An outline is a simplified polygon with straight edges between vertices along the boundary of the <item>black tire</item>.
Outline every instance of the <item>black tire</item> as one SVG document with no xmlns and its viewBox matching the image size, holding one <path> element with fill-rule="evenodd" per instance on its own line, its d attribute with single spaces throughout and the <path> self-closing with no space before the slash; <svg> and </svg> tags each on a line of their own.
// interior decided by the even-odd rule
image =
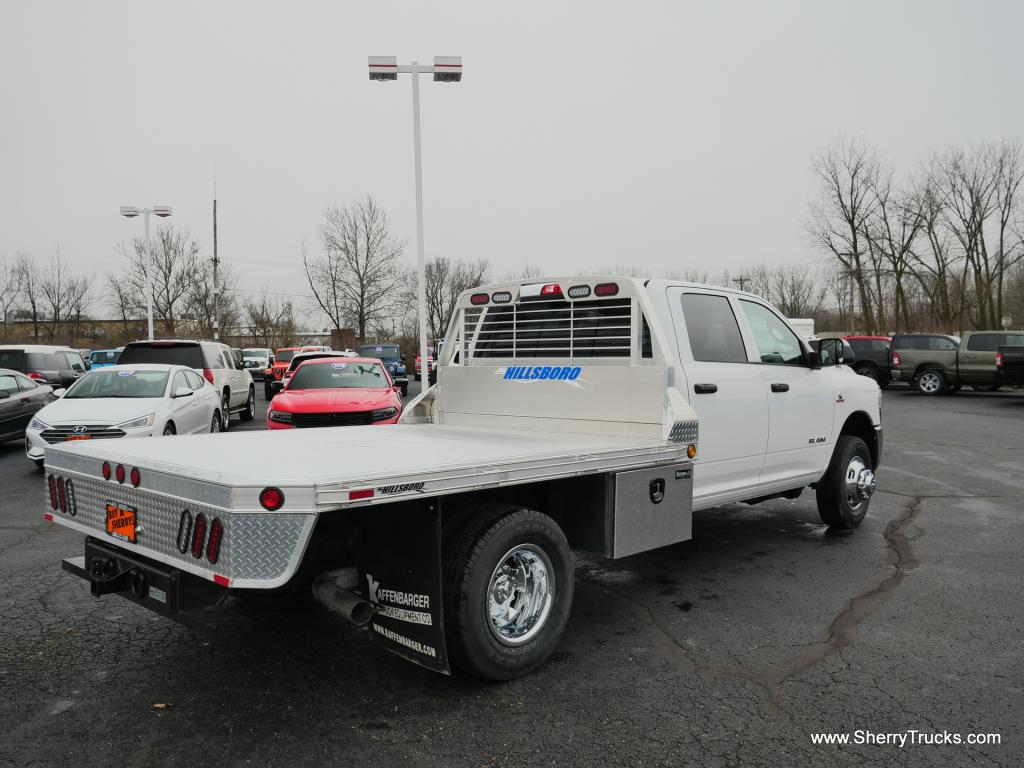
<svg viewBox="0 0 1024 768">
<path fill-rule="evenodd" d="M 219 410 L 215 410 L 211 422 L 210 429 L 210 433 L 214 434 L 221 432 L 221 427 L 222 423 L 221 414 Z"/>
<path fill-rule="evenodd" d="M 948 387 L 945 375 L 940 369 L 927 369 L 920 372 L 915 380 L 915 385 L 920 394 L 931 396 L 938 395 L 946 392 Z"/>
<path fill-rule="evenodd" d="M 240 420 L 246 422 L 252 421 L 255 417 L 256 408 L 255 399 L 255 391 L 253 387 L 250 387 L 245 408 L 240 414 Z"/>
<path fill-rule="evenodd" d="M 414 375 L 414 380 L 416 381 L 420 381 L 421 379 L 421 375 L 417 373 L 417 374 Z"/>
<path fill-rule="evenodd" d="M 222 392 L 221 404 L 222 426 L 222 431 L 227 432 L 230 428 L 230 421 L 231 417 L 230 410 L 230 395 L 228 391 Z"/>
<path fill-rule="evenodd" d="M 265 399 L 269 402 L 273 399 L 274 393 L 271 387 L 271 379 L 264 379 L 264 395 Z"/>
<path fill-rule="evenodd" d="M 866 515 L 874 489 L 871 453 L 867 445 L 861 438 L 850 435 L 840 435 L 828 468 L 816 488 L 817 507 L 822 521 L 831 527 L 839 529 L 851 529 L 857 527 Z M 871 486 L 867 496 L 863 498 L 855 488 L 851 488 L 850 481 L 861 480 L 859 466 L 871 472 Z M 859 476 L 850 477 L 855 470 Z"/>
<path fill-rule="evenodd" d="M 176 435 L 176 430 L 175 426 L 172 422 L 168 422 L 165 426 L 163 432 L 163 436 L 171 436 Z"/>
<path fill-rule="evenodd" d="M 44 462 L 44 460 L 34 460 L 34 463 L 37 470 L 42 471 L 45 469 Z"/>
<path fill-rule="evenodd" d="M 407 385 L 401 387 L 401 395 L 403 398 L 407 397 L 408 387 Z"/>
<path fill-rule="evenodd" d="M 446 565 L 444 586 L 446 637 L 448 651 L 454 664 L 465 671 L 487 680 L 510 680 L 530 673 L 543 664 L 559 643 L 570 613 L 574 588 L 574 565 L 565 535 L 550 517 L 534 510 L 511 506 L 494 506 L 475 510 L 452 522 L 459 527 L 445 535 L 452 558 Z M 495 627 L 489 615 L 488 602 L 492 581 L 503 562 L 511 563 L 512 557 L 533 557 L 548 577 L 550 599 L 545 600 L 536 624 L 524 639 L 509 637 L 498 639 L 504 628 Z"/>
<path fill-rule="evenodd" d="M 884 374 L 878 377 L 877 382 L 880 389 L 886 389 L 889 385 L 891 383 L 891 379 Z"/>
</svg>

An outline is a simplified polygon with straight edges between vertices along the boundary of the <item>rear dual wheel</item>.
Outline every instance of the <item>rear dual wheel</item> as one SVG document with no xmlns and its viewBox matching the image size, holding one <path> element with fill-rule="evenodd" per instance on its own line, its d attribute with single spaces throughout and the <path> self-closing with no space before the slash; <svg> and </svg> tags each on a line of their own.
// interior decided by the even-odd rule
<svg viewBox="0 0 1024 768">
<path fill-rule="evenodd" d="M 509 680 L 530 673 L 545 662 L 559 642 L 570 613 L 574 588 L 574 564 L 565 535 L 551 517 L 531 509 L 500 505 L 475 510 L 456 518 L 457 529 L 445 532 L 453 556 L 446 569 L 444 589 L 447 648 L 454 663 L 467 672 L 489 680 Z"/>
</svg>

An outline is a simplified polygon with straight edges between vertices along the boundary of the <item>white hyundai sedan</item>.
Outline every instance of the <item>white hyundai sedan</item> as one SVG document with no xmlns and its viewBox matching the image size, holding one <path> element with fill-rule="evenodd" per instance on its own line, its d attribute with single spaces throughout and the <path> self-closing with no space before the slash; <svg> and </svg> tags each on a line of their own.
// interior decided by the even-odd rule
<svg viewBox="0 0 1024 768">
<path fill-rule="evenodd" d="M 220 398 L 214 388 L 192 368 L 176 365 L 138 364 L 109 366 L 87 373 L 66 390 L 61 398 L 38 411 L 26 430 L 26 452 L 29 459 L 42 468 L 46 446 L 70 441 L 215 432 L 221 431 Z"/>
</svg>

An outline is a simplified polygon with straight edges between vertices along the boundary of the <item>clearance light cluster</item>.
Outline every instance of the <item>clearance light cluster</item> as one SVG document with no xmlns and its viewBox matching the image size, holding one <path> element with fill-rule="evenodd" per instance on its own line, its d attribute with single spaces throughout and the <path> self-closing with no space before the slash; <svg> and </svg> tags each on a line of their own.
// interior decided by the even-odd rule
<svg viewBox="0 0 1024 768">
<path fill-rule="evenodd" d="M 62 514 L 73 516 L 77 514 L 77 501 L 73 481 L 51 473 L 47 479 L 47 483 L 50 507 L 53 512 L 58 511 Z M 47 513 L 43 516 L 49 520 L 53 519 L 52 513 Z"/>
<path fill-rule="evenodd" d="M 224 527 L 219 518 L 214 518 L 211 523 L 203 513 L 193 514 L 187 509 L 181 513 L 176 539 L 176 546 L 179 552 L 184 555 L 191 554 L 194 559 L 201 559 L 205 555 L 206 560 L 211 564 L 216 564 L 219 558 L 224 536 Z"/>
<path fill-rule="evenodd" d="M 105 460 L 101 466 L 101 472 L 104 480 L 109 481 L 112 475 L 118 483 L 123 484 L 127 478 L 133 487 L 138 487 L 141 482 L 141 472 L 136 466 L 127 471 L 124 465 L 119 464 L 114 467 Z"/>
</svg>

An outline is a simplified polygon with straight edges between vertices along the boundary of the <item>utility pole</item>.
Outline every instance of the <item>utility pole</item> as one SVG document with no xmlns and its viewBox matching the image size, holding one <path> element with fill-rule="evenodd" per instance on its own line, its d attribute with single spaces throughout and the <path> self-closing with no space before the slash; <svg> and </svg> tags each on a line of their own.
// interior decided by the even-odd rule
<svg viewBox="0 0 1024 768">
<path fill-rule="evenodd" d="M 217 246 L 217 200 L 214 196 L 213 205 L 213 308 L 214 312 L 213 323 L 213 338 L 215 341 L 219 340 L 219 300 L 220 296 L 219 292 L 218 275 L 219 260 Z"/>
<path fill-rule="evenodd" d="M 738 284 L 741 291 L 745 291 L 747 283 L 750 282 L 751 278 L 747 276 L 742 276 L 732 279 L 732 282 Z"/>
</svg>

